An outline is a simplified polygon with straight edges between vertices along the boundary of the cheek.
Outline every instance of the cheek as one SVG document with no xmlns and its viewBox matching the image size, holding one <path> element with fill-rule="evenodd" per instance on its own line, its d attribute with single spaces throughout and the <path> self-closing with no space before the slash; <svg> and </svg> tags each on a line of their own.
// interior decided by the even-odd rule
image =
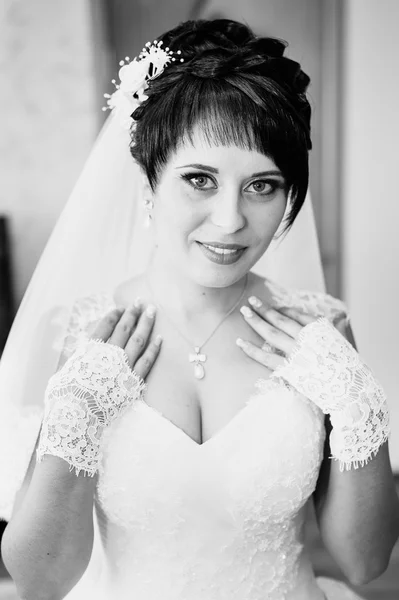
<svg viewBox="0 0 399 600">
<path fill-rule="evenodd" d="M 278 229 L 285 214 L 286 202 L 286 197 L 282 195 L 281 198 L 276 198 L 263 206 L 257 207 L 251 212 L 249 224 L 253 232 L 256 239 L 263 244 L 269 244 Z"/>
<path fill-rule="evenodd" d="M 166 204 L 159 206 L 159 210 L 155 216 L 154 222 L 156 234 L 158 242 L 168 241 L 168 245 L 179 246 L 186 243 L 191 234 L 200 227 L 204 219 L 203 213 L 199 210 L 195 210 L 191 204 L 187 202 L 183 203 L 175 202 Z"/>
</svg>

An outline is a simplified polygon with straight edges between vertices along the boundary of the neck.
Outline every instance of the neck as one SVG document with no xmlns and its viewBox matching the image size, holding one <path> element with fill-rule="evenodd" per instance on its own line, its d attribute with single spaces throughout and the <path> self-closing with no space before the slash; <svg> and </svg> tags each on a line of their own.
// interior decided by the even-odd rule
<svg viewBox="0 0 399 600">
<path fill-rule="evenodd" d="M 180 322 L 193 320 L 198 321 L 198 316 L 204 316 L 207 321 L 211 317 L 223 317 L 238 301 L 246 285 L 246 293 L 249 288 L 249 274 L 244 276 L 231 285 L 220 287 L 206 287 L 196 283 L 185 274 L 176 270 L 171 269 L 169 265 L 161 264 L 159 260 L 153 259 L 147 269 L 145 278 L 152 294 L 154 303 L 162 306 L 171 316 L 179 314 Z M 243 295 L 241 303 L 245 303 L 247 295 Z M 242 305 L 240 302 L 237 309 Z"/>
</svg>

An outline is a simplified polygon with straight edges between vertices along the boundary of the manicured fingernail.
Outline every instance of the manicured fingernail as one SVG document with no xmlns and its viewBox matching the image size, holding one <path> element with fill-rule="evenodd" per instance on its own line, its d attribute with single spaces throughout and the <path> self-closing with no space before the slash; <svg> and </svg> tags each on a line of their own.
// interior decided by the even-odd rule
<svg viewBox="0 0 399 600">
<path fill-rule="evenodd" d="M 141 307 L 141 303 L 142 303 L 141 297 L 137 297 L 134 302 L 135 303 L 133 303 L 136 308 L 140 308 Z"/>
<path fill-rule="evenodd" d="M 236 344 L 240 347 L 245 347 L 245 341 L 240 338 L 237 338 L 236 340 Z"/>
<path fill-rule="evenodd" d="M 155 345 L 159 347 L 161 345 L 162 341 L 162 337 L 159 335 L 157 335 L 154 341 Z"/>
<path fill-rule="evenodd" d="M 253 306 L 257 308 L 259 308 L 262 306 L 262 302 L 255 296 L 252 296 L 248 298 L 248 302 Z"/>
<path fill-rule="evenodd" d="M 251 318 L 253 316 L 253 312 L 252 311 L 249 307 L 245 306 L 243 306 L 240 308 L 240 312 L 247 318 Z"/>
<path fill-rule="evenodd" d="M 146 311 L 146 315 L 150 317 L 152 317 L 154 316 L 156 311 L 156 307 L 153 305 L 151 304 L 147 306 Z"/>
</svg>

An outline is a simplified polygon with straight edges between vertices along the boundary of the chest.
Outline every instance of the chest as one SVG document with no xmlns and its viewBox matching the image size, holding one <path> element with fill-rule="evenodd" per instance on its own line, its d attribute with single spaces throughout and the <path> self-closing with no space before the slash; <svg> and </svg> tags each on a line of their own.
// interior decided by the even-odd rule
<svg viewBox="0 0 399 600">
<path fill-rule="evenodd" d="M 239 336 L 260 346 L 263 340 L 241 319 L 240 315 L 236 315 L 222 328 L 213 335 L 210 340 L 201 347 L 201 364 L 206 375 L 201 379 L 195 378 L 195 361 L 189 361 L 195 354 L 194 345 L 192 346 L 159 315 L 157 322 L 157 329 L 163 336 L 162 350 L 147 379 L 146 403 L 153 407 L 198 444 L 206 442 L 227 425 L 244 407 L 249 397 L 254 393 L 256 380 L 260 378 L 268 379 L 271 374 L 270 370 L 247 356 L 236 344 L 236 338 Z"/>
</svg>

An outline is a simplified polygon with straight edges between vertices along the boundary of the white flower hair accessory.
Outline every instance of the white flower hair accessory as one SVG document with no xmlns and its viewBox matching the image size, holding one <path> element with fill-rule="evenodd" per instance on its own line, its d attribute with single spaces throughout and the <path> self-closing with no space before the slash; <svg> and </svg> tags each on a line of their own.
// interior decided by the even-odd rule
<svg viewBox="0 0 399 600">
<path fill-rule="evenodd" d="M 161 74 L 168 63 L 177 59 L 171 56 L 175 53 L 167 47 L 165 50 L 161 48 L 163 41 L 154 40 L 153 43 L 147 42 L 138 57 L 135 57 L 131 62 L 129 56 L 119 62 L 121 67 L 119 71 L 120 84 L 116 84 L 115 78 L 112 82 L 115 86 L 116 90 L 113 94 L 104 94 L 104 98 L 108 98 L 107 103 L 108 107 L 103 107 L 104 111 L 109 109 L 114 110 L 124 128 L 129 129 L 133 125 L 134 121 L 131 116 L 134 111 L 142 102 L 148 98 L 144 92 L 147 87 L 148 81 L 154 79 Z M 152 76 L 149 75 L 150 64 L 152 64 Z M 177 50 L 177 54 L 181 54 L 181 50 Z M 179 62 L 185 62 L 182 57 Z"/>
</svg>

